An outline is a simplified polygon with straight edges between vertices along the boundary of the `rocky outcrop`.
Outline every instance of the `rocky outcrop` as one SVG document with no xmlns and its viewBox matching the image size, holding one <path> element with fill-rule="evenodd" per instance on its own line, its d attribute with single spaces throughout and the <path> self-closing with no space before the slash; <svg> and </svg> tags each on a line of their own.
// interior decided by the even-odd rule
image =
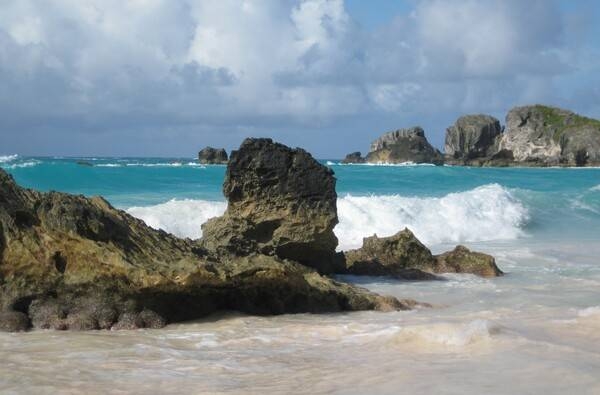
<svg viewBox="0 0 600 395">
<path fill-rule="evenodd" d="M 359 249 L 344 252 L 344 263 L 341 272 L 349 274 L 378 276 L 382 275 L 413 280 L 413 279 L 426 280 L 435 279 L 434 273 L 470 273 L 486 277 L 492 277 L 502 275 L 492 256 L 477 252 L 472 252 L 463 246 L 457 246 L 455 250 L 434 256 L 429 249 L 420 242 L 409 229 L 405 229 L 392 236 L 379 238 L 375 235 L 363 239 L 363 246 Z"/>
<path fill-rule="evenodd" d="M 577 166 L 595 165 L 600 163 L 600 121 L 580 116 L 570 111 L 557 108 L 539 105 L 531 106 L 517 107 L 510 110 L 506 118 L 506 131 L 500 139 L 498 149 L 512 152 L 515 162 L 528 165 L 552 166 L 556 165 Z"/>
<path fill-rule="evenodd" d="M 202 164 L 227 164 L 228 158 L 227 152 L 223 148 L 219 149 L 214 148 L 210 147 L 206 147 L 200 151 L 198 155 L 199 162 Z"/>
<path fill-rule="evenodd" d="M 302 149 L 292 149 L 268 139 L 246 139 L 237 151 L 233 151 L 226 174 L 223 190 L 229 204 L 224 215 L 209 221 L 202 226 L 203 234 L 202 244 L 206 249 L 217 252 L 219 256 L 244 256 L 254 253 L 270 255 L 283 259 L 290 259 L 315 268 L 324 273 L 333 272 L 335 251 L 338 241 L 333 230 L 338 221 L 336 203 L 335 179 L 332 170 L 320 164 Z"/>
<path fill-rule="evenodd" d="M 386 133 L 374 141 L 371 145 L 370 151 L 366 157 L 366 162 L 373 163 L 404 163 L 408 162 L 417 163 L 425 163 L 442 164 L 443 158 L 439 151 L 429 144 L 425 136 L 423 129 L 417 126 L 411 128 L 398 130 Z"/>
<path fill-rule="evenodd" d="M 495 153 L 495 148 L 496 139 L 503 131 L 498 119 L 487 115 L 477 114 L 479 115 L 468 115 L 458 118 L 454 125 L 450 127 L 446 130 L 445 146 L 445 152 L 448 161 L 469 161 L 478 158 L 487 157 Z"/>
<path fill-rule="evenodd" d="M 455 125 L 447 129 L 446 138 L 446 163 L 479 166 L 600 166 L 600 121 L 578 115 L 568 110 L 540 105 L 533 105 L 513 108 L 507 113 L 505 132 L 501 132 L 499 122 L 492 117 L 480 115 L 459 118 Z"/>
<path fill-rule="evenodd" d="M 293 150 L 267 140 L 246 140 L 229 165 L 224 190 L 229 202 L 227 214 L 204 227 L 208 237 L 200 242 L 175 237 L 162 231 L 152 229 L 99 197 L 89 198 L 54 192 L 43 193 L 19 187 L 8 174 L 0 169 L 0 330 L 22 330 L 28 327 L 77 330 L 108 329 L 157 328 L 168 323 L 196 319 L 219 310 L 234 310 L 254 314 L 271 314 L 376 309 L 381 310 L 408 309 L 417 302 L 380 296 L 361 288 L 335 281 L 321 275 L 306 263 L 325 271 L 332 263 L 337 242 L 331 230 L 337 221 L 335 206 L 335 180 L 331 171 L 320 165 L 302 149 Z"/>
<path fill-rule="evenodd" d="M 361 152 L 356 151 L 348 154 L 346 156 L 342 161 L 343 164 L 356 164 L 365 163 L 365 158 L 362 157 Z"/>
</svg>

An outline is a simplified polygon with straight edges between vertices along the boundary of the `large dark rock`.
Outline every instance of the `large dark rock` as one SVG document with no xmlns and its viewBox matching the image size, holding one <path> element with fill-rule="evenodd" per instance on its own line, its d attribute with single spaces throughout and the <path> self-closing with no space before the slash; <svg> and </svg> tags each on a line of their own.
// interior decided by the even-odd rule
<svg viewBox="0 0 600 395">
<path fill-rule="evenodd" d="M 422 128 L 417 126 L 411 128 L 398 130 L 386 133 L 374 141 L 371 145 L 370 151 L 366 157 L 366 162 L 371 163 L 404 163 L 408 162 L 417 163 L 424 163 L 443 164 L 443 157 L 439 151 L 429 144 Z"/>
<path fill-rule="evenodd" d="M 224 148 L 218 149 L 210 147 L 206 147 L 200 151 L 198 155 L 199 161 L 202 164 L 227 164 L 228 160 L 228 156 Z"/>
<path fill-rule="evenodd" d="M 415 302 L 380 296 L 363 289 L 321 276 L 316 270 L 285 258 L 295 257 L 312 262 L 318 256 L 329 260 L 337 242 L 329 231 L 336 221 L 332 172 L 314 165 L 306 152 L 275 146 L 275 152 L 269 150 L 270 142 L 253 141 L 263 149 L 251 150 L 258 157 L 253 159 L 241 155 L 236 158 L 253 169 L 255 175 L 248 177 L 233 175 L 244 167 L 239 161 L 231 167 L 229 179 L 225 186 L 233 213 L 244 216 L 253 226 L 241 221 L 250 233 L 239 235 L 242 245 L 264 246 L 266 255 L 258 251 L 241 256 L 230 254 L 218 256 L 206 250 L 201 243 L 176 237 L 151 228 L 100 198 L 88 198 L 55 192 L 43 193 L 19 187 L 7 173 L 0 169 L 0 312 L 0 327 L 6 330 L 21 330 L 30 323 L 36 328 L 70 329 L 75 330 L 159 327 L 167 323 L 196 319 L 218 310 L 235 310 L 255 314 L 271 314 L 376 309 L 383 310 L 411 308 Z M 274 232 L 276 242 L 269 251 L 265 237 L 271 235 L 269 225 L 278 221 L 263 223 L 256 228 L 258 217 L 249 214 L 256 208 L 266 210 L 276 203 L 287 204 L 275 210 L 289 235 Z M 272 165 L 253 167 L 252 163 L 268 163 Z M 304 246 L 308 246 L 308 255 L 301 256 Z M 303 215 L 315 220 L 313 227 Z M 294 177 L 280 177 L 288 172 Z"/>
<path fill-rule="evenodd" d="M 432 273 L 470 273 L 486 277 L 498 276 L 502 274 L 496 265 L 494 258 L 487 254 L 472 252 L 465 247 L 459 246 L 453 251 L 434 256 L 429 249 L 420 242 L 408 228 L 407 228 L 392 236 L 379 238 L 375 235 L 363 239 L 363 246 L 359 249 L 344 252 L 344 263 L 339 272 L 357 275 L 390 276 L 408 279 L 430 280 L 437 278 Z"/>
<path fill-rule="evenodd" d="M 452 160 L 462 160 L 466 161 L 474 159 L 488 156 L 494 153 L 496 139 L 502 132 L 502 128 L 498 119 L 487 115 L 478 114 L 480 115 L 468 115 L 458 118 L 454 125 L 450 127 L 446 130 L 445 145 L 445 154 Z"/>
<path fill-rule="evenodd" d="M 353 152 L 347 155 L 346 156 L 342 161 L 342 163 L 347 164 L 351 164 L 364 163 L 366 159 L 362 157 L 361 152 L 356 151 L 358 152 Z"/>
<path fill-rule="evenodd" d="M 333 271 L 335 252 L 338 241 L 333 230 L 338 221 L 336 206 L 337 198 L 333 171 L 317 162 L 310 154 L 300 148 L 292 149 L 268 139 L 246 139 L 237 151 L 233 151 L 228 166 L 223 190 L 229 204 L 224 216 L 210 220 L 202 226 L 203 234 L 202 244 L 207 250 L 214 251 L 220 256 L 230 254 L 241 256 L 256 253 L 276 256 L 282 259 L 290 259 L 315 268 L 324 273 Z"/>
</svg>

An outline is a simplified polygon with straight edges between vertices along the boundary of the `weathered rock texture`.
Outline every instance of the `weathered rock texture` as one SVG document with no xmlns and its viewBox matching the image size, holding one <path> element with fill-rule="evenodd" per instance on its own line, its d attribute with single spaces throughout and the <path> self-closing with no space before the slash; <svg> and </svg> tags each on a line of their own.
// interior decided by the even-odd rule
<svg viewBox="0 0 600 395">
<path fill-rule="evenodd" d="M 417 126 L 411 128 L 398 130 L 386 133 L 371 143 L 370 151 L 366 157 L 366 162 L 373 163 L 403 163 L 407 162 L 420 163 L 427 163 L 442 164 L 443 158 L 439 151 L 429 144 L 422 128 Z"/>
<path fill-rule="evenodd" d="M 333 230 L 338 221 L 336 206 L 337 198 L 333 173 L 329 168 L 320 164 L 302 149 L 292 149 L 267 139 L 246 139 L 237 151 L 232 152 L 223 189 L 224 194 L 228 200 L 228 208 L 223 216 L 210 220 L 202 226 L 204 247 L 221 255 L 243 256 L 254 253 L 276 256 L 283 259 L 290 259 L 315 268 L 324 273 L 333 272 L 335 251 L 338 241 Z"/>
<path fill-rule="evenodd" d="M 454 126 L 447 129 L 446 140 L 446 163 L 482 166 L 600 166 L 600 121 L 580 116 L 568 110 L 540 105 L 511 108 L 506 117 L 506 127 L 504 133 L 500 133 L 499 124 L 494 118 L 487 116 L 473 116 L 461 117 Z"/>
<path fill-rule="evenodd" d="M 534 165 L 559 165 L 576 166 L 595 165 L 600 163 L 600 121 L 580 116 L 567 110 L 539 105 L 513 108 L 506 116 L 506 131 L 499 141 L 499 149 L 511 151 L 515 162 Z"/>
<path fill-rule="evenodd" d="M 198 157 L 200 164 L 227 164 L 228 160 L 228 156 L 224 148 L 218 149 L 210 147 L 206 147 L 199 152 Z"/>
<path fill-rule="evenodd" d="M 78 330 L 156 328 L 172 322 L 196 319 L 218 310 L 235 310 L 255 314 L 269 314 L 377 309 L 409 309 L 415 302 L 380 296 L 361 288 L 337 282 L 322 276 L 314 269 L 287 258 L 295 258 L 315 265 L 333 259 L 336 240 L 331 231 L 336 222 L 334 179 L 331 172 L 318 164 L 303 150 L 292 150 L 268 140 L 246 140 L 230 165 L 225 190 L 230 201 L 228 215 L 206 227 L 210 241 L 200 242 L 177 238 L 162 231 L 152 229 L 123 211 L 117 210 L 100 197 L 88 198 L 55 192 L 43 193 L 19 187 L 8 174 L 0 169 L 0 330 L 22 330 L 28 327 Z"/>
<path fill-rule="evenodd" d="M 495 118 L 487 115 L 468 115 L 460 117 L 453 126 L 449 127 L 446 132 L 445 145 L 445 154 L 452 160 L 469 160 L 488 156 L 493 154 L 496 137 L 502 133 L 502 128 L 499 121 Z"/>
<path fill-rule="evenodd" d="M 440 255 L 434 256 L 429 249 L 420 242 L 409 229 L 405 229 L 392 236 L 379 238 L 375 235 L 363 239 L 363 246 L 359 249 L 344 252 L 345 262 L 344 267 L 341 271 L 345 273 L 359 275 L 370 275 L 374 276 L 385 275 L 408 279 L 434 279 L 433 273 L 470 273 L 486 277 L 492 277 L 502 275 L 492 256 L 476 252 L 472 252 L 463 246 L 458 246 L 455 250 Z"/>
<path fill-rule="evenodd" d="M 356 151 L 358 152 L 353 152 L 347 155 L 346 156 L 342 161 L 342 163 L 347 164 L 365 163 L 365 158 L 362 157 L 361 152 Z"/>
</svg>

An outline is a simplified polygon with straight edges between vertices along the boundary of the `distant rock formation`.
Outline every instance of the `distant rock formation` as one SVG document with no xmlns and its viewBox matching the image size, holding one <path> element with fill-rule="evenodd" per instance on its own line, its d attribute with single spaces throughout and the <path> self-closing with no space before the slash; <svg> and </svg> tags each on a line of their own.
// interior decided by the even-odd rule
<svg viewBox="0 0 600 395">
<path fill-rule="evenodd" d="M 429 144 L 421 127 L 416 126 L 411 128 L 401 129 L 386 133 L 371 143 L 370 151 L 365 158 L 365 162 L 372 163 L 405 163 L 409 162 L 416 163 L 425 163 L 442 164 L 443 158 L 439 151 Z"/>
<path fill-rule="evenodd" d="M 227 164 L 228 158 L 227 152 L 223 148 L 219 149 L 214 148 L 210 147 L 206 147 L 200 151 L 198 155 L 199 162 L 202 164 Z"/>
<path fill-rule="evenodd" d="M 540 105 L 514 107 L 507 113 L 505 132 L 501 131 L 499 123 L 493 117 L 478 115 L 465 116 L 458 119 L 455 125 L 447 129 L 445 153 L 446 163 L 479 166 L 600 166 L 600 121 L 578 115 L 570 111 L 558 108 Z"/>
<path fill-rule="evenodd" d="M 534 106 L 516 107 L 509 111 L 506 118 L 506 131 L 502 136 L 498 145 L 499 149 L 511 151 L 515 162 L 523 164 L 547 166 L 551 165 L 582 166 L 600 164 L 600 121 L 584 117 L 567 110 L 539 105 Z"/>
<path fill-rule="evenodd" d="M 503 130 L 498 119 L 488 115 L 476 114 L 478 115 L 468 115 L 460 117 L 453 126 L 449 127 L 446 132 L 445 145 L 445 154 L 452 160 L 470 160 L 488 156 L 492 154 L 497 136 L 501 134 Z"/>
<path fill-rule="evenodd" d="M 420 242 L 409 229 L 405 229 L 392 236 L 380 238 L 376 235 L 364 238 L 362 247 L 358 249 L 344 252 L 344 262 L 343 267 L 340 271 L 350 274 L 359 275 L 385 275 L 412 280 L 424 280 L 435 279 L 434 273 L 470 273 L 485 277 L 493 277 L 503 275 L 492 256 L 477 252 L 473 252 L 463 246 L 458 246 L 452 251 L 435 256 L 431 251 Z"/>
<path fill-rule="evenodd" d="M 365 158 L 362 157 L 361 152 L 357 151 L 349 154 L 342 160 L 342 163 L 347 164 L 356 164 L 365 163 Z"/>
<path fill-rule="evenodd" d="M 320 164 L 308 153 L 300 148 L 292 149 L 268 139 L 246 139 L 237 151 L 232 152 L 223 188 L 224 194 L 228 200 L 228 208 L 223 216 L 209 221 L 203 225 L 203 242 L 207 249 L 241 256 L 256 253 L 276 256 L 283 259 L 290 259 L 315 268 L 322 272 L 332 272 L 336 247 L 338 242 L 333 230 L 338 221 L 336 203 L 335 179 L 332 170 Z"/>
</svg>

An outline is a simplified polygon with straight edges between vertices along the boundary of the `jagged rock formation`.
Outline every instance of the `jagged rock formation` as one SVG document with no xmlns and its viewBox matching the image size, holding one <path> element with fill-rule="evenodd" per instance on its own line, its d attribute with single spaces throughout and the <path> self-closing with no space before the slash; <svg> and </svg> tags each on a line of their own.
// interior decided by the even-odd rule
<svg viewBox="0 0 600 395">
<path fill-rule="evenodd" d="M 445 153 L 450 161 L 466 161 L 491 155 L 493 153 L 496 137 L 502 133 L 502 128 L 499 121 L 495 118 L 488 115 L 477 114 L 479 115 L 468 115 L 460 117 L 453 126 L 449 127 L 446 131 L 445 146 Z"/>
<path fill-rule="evenodd" d="M 506 118 L 506 131 L 499 141 L 499 149 L 512 152 L 515 163 L 546 166 L 553 165 L 580 166 L 600 164 L 600 121 L 580 116 L 570 111 L 552 107 L 536 105 L 534 106 L 517 107 L 510 110 Z"/>
<path fill-rule="evenodd" d="M 361 152 L 357 151 L 349 154 L 342 160 L 342 163 L 347 164 L 365 163 L 365 158 L 362 157 Z"/>
<path fill-rule="evenodd" d="M 600 121 L 578 115 L 570 111 L 558 108 L 540 105 L 513 107 L 506 116 L 506 127 L 504 133 L 499 133 L 499 124 L 490 116 L 473 116 L 461 117 L 454 126 L 447 129 L 446 140 L 446 163 L 480 166 L 595 166 L 600 165 Z"/>
<path fill-rule="evenodd" d="M 285 259 L 290 259 L 315 268 L 324 273 L 333 272 L 335 251 L 338 241 L 333 230 L 338 221 L 336 203 L 335 179 L 331 170 L 317 162 L 312 156 L 302 149 L 291 149 L 281 144 L 274 143 L 269 139 L 246 139 L 237 151 L 232 152 L 223 189 L 224 194 L 228 200 L 228 208 L 223 216 L 210 220 L 202 226 L 203 234 L 202 244 L 209 250 L 216 251 L 220 255 L 244 256 L 256 252 Z"/>
<path fill-rule="evenodd" d="M 371 143 L 370 151 L 366 157 L 366 162 L 373 163 L 406 163 L 404 162 L 443 164 L 443 157 L 439 151 L 429 144 L 422 128 L 418 126 L 406 129 L 401 129 L 386 133 Z"/>
<path fill-rule="evenodd" d="M 206 147 L 200 151 L 198 155 L 199 162 L 202 164 L 227 164 L 228 160 L 228 156 L 224 148 L 218 149 L 210 147 Z"/>
<path fill-rule="evenodd" d="M 436 278 L 432 273 L 470 273 L 486 277 L 492 277 L 502 275 L 492 256 L 485 254 L 471 251 L 463 246 L 457 246 L 455 250 L 434 256 L 429 249 L 420 242 L 409 229 L 405 229 L 392 236 L 380 238 L 375 235 L 363 239 L 363 246 L 359 249 L 344 252 L 345 263 L 340 271 L 344 273 L 359 275 L 386 275 L 408 279 L 418 279 L 427 280 Z"/>
<path fill-rule="evenodd" d="M 43 193 L 19 187 L 8 174 L 0 169 L 0 330 L 22 330 L 28 327 L 62 329 L 125 329 L 145 327 L 161 327 L 167 323 L 196 319 L 218 310 L 235 310 L 255 314 L 271 314 L 376 309 L 383 310 L 411 308 L 417 302 L 379 296 L 361 288 L 331 280 L 311 268 L 287 258 L 293 258 L 315 264 L 321 259 L 332 259 L 337 240 L 330 231 L 336 222 L 334 179 L 330 170 L 318 164 L 303 150 L 292 150 L 266 140 L 247 140 L 233 160 L 224 189 L 230 201 L 229 215 L 241 215 L 240 221 L 229 218 L 233 231 L 220 226 L 218 233 L 239 237 L 240 246 L 231 245 L 223 250 L 222 240 L 199 242 L 179 238 L 151 228 L 100 198 L 88 198 L 55 192 Z M 262 222 L 258 213 L 266 215 Z M 243 228 L 248 232 L 235 233 Z"/>
</svg>

